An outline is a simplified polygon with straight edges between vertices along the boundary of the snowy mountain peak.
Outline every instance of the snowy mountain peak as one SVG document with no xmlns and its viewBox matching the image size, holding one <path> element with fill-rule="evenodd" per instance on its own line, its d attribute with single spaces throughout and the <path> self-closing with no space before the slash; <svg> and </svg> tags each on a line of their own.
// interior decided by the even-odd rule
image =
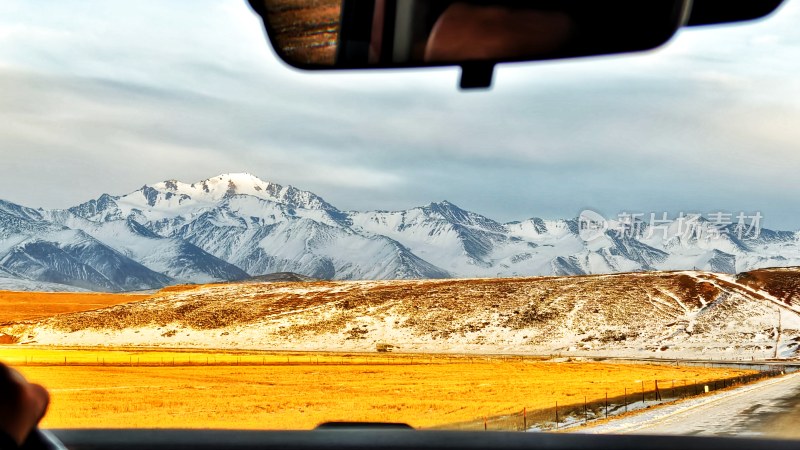
<svg viewBox="0 0 800 450">
<path fill-rule="evenodd" d="M 9 202 L 0 200 L 0 212 L 12 216 L 22 219 L 38 220 L 42 220 L 42 215 L 39 211 Z"/>
<path fill-rule="evenodd" d="M 443 201 L 430 203 L 422 207 L 422 210 L 426 212 L 429 215 L 434 215 L 442 217 L 451 222 L 460 222 L 468 218 L 471 213 L 460 208 L 456 205 L 444 199 Z"/>
<path fill-rule="evenodd" d="M 313 193 L 297 189 L 291 186 L 283 186 L 279 184 L 265 181 L 254 175 L 247 173 L 227 173 L 189 184 L 174 179 L 161 182 L 150 186 L 146 186 L 126 197 L 142 195 L 149 206 L 154 207 L 159 203 L 159 197 L 173 205 L 177 202 L 179 204 L 189 200 L 207 203 L 216 203 L 237 195 L 248 195 L 298 208 L 335 210 L 335 208 Z"/>
<path fill-rule="evenodd" d="M 456 205 L 446 200 L 442 200 L 444 201 L 431 203 L 422 208 L 426 215 L 436 217 L 442 219 L 448 223 L 472 227 L 477 227 L 494 232 L 500 232 L 504 231 L 502 226 L 498 223 L 482 215 L 462 209 Z"/>
<path fill-rule="evenodd" d="M 447 200 L 443 200 L 438 202 L 432 202 L 425 206 L 425 208 L 438 209 L 451 210 L 459 210 L 459 211 L 463 210 L 453 203 Z"/>
<path fill-rule="evenodd" d="M 264 198 L 264 192 L 269 192 L 272 183 L 266 182 L 252 175 L 243 173 L 235 173 L 231 174 L 224 174 L 190 184 L 174 179 L 168 180 L 149 186 L 144 186 L 141 190 L 151 189 L 156 192 L 167 193 L 173 195 L 183 195 L 197 200 L 216 201 L 236 195 L 252 195 Z"/>
</svg>

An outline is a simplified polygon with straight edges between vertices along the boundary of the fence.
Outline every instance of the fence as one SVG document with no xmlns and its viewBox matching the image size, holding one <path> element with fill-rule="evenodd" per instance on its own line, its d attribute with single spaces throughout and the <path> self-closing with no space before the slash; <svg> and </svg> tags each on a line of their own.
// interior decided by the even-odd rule
<svg viewBox="0 0 800 450">
<path fill-rule="evenodd" d="M 524 407 L 515 413 L 485 417 L 480 420 L 446 425 L 439 428 L 467 430 L 504 431 L 553 431 L 574 426 L 583 425 L 599 420 L 658 405 L 750 383 L 772 377 L 779 376 L 785 372 L 780 368 L 771 368 L 758 373 L 704 382 L 691 382 L 691 380 L 642 380 L 638 383 L 620 387 L 618 392 L 609 391 L 603 399 L 591 399 L 584 397 L 578 402 L 571 401 L 564 403 L 554 399 L 552 407 L 543 409 L 529 409 Z"/>
<path fill-rule="evenodd" d="M 143 367 L 220 366 L 239 365 L 243 366 L 280 365 L 438 365 L 518 362 L 527 363 L 547 360 L 541 357 L 496 355 L 431 354 L 361 352 L 360 353 L 271 351 L 226 350 L 194 350 L 122 347 L 112 348 L 29 348 L 18 346 L 14 347 L 0 347 L 0 361 L 11 365 L 28 366 L 139 366 Z"/>
</svg>

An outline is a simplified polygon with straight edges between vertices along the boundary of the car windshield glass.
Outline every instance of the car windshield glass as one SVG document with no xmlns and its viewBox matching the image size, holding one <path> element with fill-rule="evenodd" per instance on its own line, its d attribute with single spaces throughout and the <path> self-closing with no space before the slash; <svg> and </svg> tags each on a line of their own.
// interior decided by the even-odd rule
<svg viewBox="0 0 800 450">
<path fill-rule="evenodd" d="M 398 422 L 425 429 L 800 436 L 800 360 L 800 216 L 797 205 L 800 129 L 800 3 L 791 0 L 770 18 L 747 24 L 682 29 L 670 43 L 656 50 L 622 56 L 499 65 L 491 90 L 458 91 L 458 69 L 303 72 L 281 63 L 269 45 L 260 19 L 244 1 L 196 0 L 192 2 L 69 0 L 40 3 L 12 0 L 0 4 L 0 360 L 50 390 L 52 401 L 42 428 L 176 428 L 309 429 L 328 421 Z"/>
</svg>

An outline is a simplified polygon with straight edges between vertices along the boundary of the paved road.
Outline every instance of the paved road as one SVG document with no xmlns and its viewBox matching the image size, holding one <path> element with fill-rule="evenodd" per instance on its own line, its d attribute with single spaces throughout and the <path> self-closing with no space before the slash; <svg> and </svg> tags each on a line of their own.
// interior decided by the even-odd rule
<svg viewBox="0 0 800 450">
<path fill-rule="evenodd" d="M 599 433 L 655 434 L 746 436 L 782 437 L 800 439 L 800 372 L 777 379 L 774 379 L 728 391 L 721 392 L 671 405 L 660 407 L 578 432 Z"/>
</svg>

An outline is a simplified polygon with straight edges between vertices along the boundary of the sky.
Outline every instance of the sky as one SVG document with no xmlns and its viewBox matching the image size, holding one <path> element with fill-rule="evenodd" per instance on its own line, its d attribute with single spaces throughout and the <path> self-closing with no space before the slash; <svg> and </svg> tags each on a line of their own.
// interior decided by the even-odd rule
<svg viewBox="0 0 800 450">
<path fill-rule="evenodd" d="M 266 40 L 259 20 L 241 0 L 137 1 L 87 0 L 3 0 L 0 11 L 0 198 L 32 207 L 65 208 L 106 193 L 120 195 L 163 180 L 199 181 L 222 173 L 249 172 L 265 180 L 313 191 L 342 210 L 400 210 L 444 199 L 502 222 L 532 217 L 569 218 L 588 208 L 611 218 L 621 212 L 761 212 L 764 228 L 800 230 L 800 175 L 800 0 L 791 0 L 774 16 L 753 24 L 685 30 L 660 50 L 632 55 L 559 62 L 511 64 L 498 67 L 492 90 L 460 92 L 457 68 L 363 72 L 301 72 L 278 61 Z"/>
</svg>

